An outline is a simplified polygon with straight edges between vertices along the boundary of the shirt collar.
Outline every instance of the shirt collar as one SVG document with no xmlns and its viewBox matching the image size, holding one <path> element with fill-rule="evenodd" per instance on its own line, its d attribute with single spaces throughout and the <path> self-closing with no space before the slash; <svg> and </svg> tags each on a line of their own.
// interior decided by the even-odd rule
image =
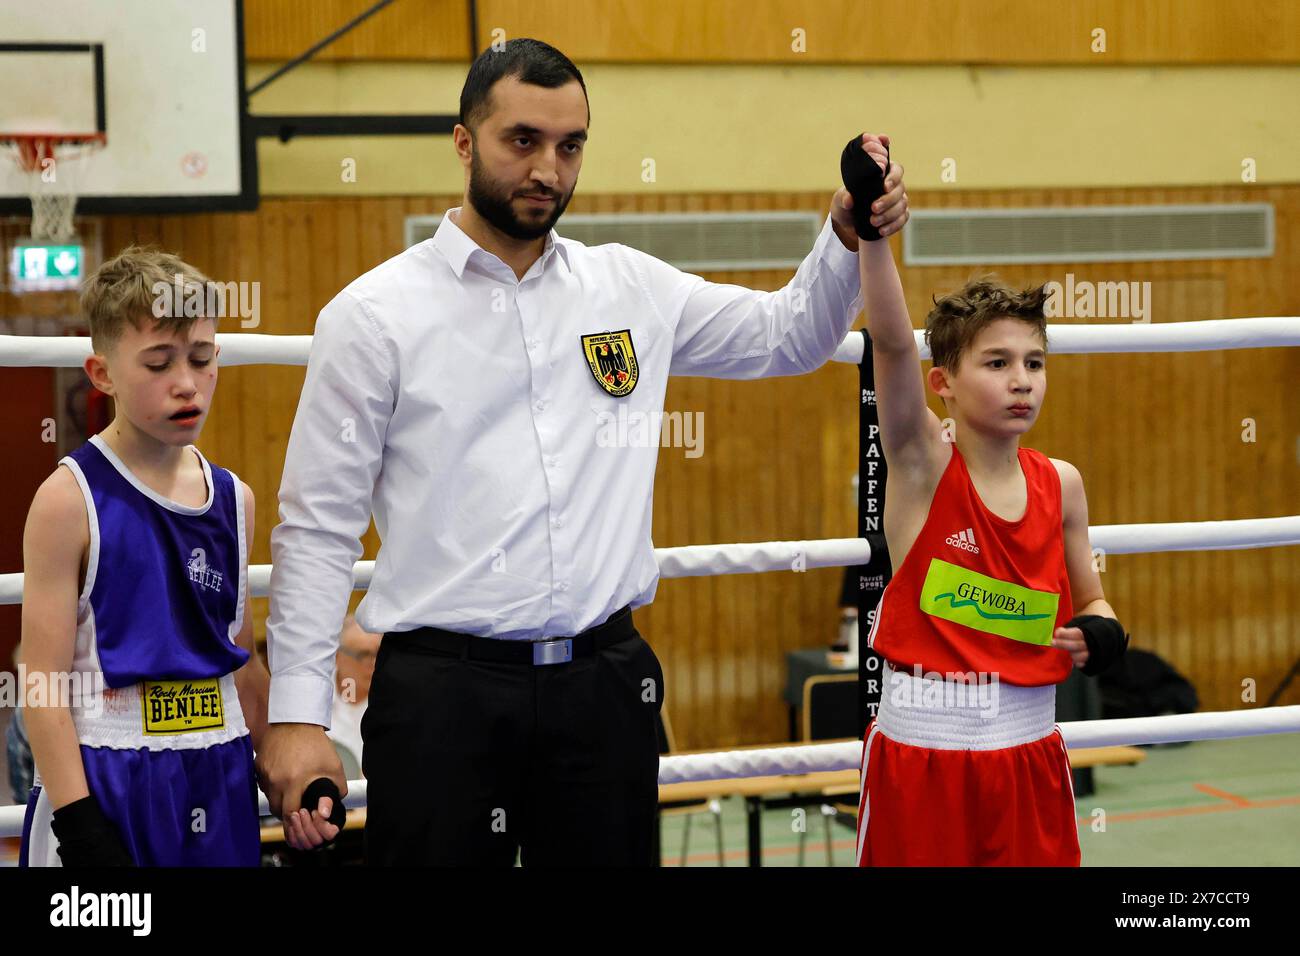
<svg viewBox="0 0 1300 956">
<path fill-rule="evenodd" d="M 476 252 L 482 255 L 492 255 L 484 250 L 452 221 L 451 213 L 459 211 L 462 207 L 454 207 L 445 212 L 433 238 L 435 244 L 445 257 L 458 278 L 462 277 L 466 265 L 471 255 Z M 566 267 L 570 267 L 568 248 L 560 240 L 553 227 L 547 235 L 541 258 L 544 262 L 557 248 Z"/>
</svg>

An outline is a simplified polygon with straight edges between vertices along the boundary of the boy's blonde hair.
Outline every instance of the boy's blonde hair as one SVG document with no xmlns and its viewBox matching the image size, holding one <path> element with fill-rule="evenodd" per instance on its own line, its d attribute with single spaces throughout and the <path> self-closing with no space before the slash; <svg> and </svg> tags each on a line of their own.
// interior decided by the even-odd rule
<svg viewBox="0 0 1300 956">
<path fill-rule="evenodd" d="M 1047 347 L 1045 307 L 1048 295 L 1045 285 L 1016 292 L 1007 286 L 995 275 L 985 275 L 967 282 L 961 290 L 934 300 L 935 306 L 927 316 L 924 335 L 935 366 L 941 366 L 955 374 L 962 356 L 971 346 L 980 331 L 994 321 L 1004 318 L 1020 319 L 1033 325 L 1042 340 L 1045 352 Z"/>
<path fill-rule="evenodd" d="M 206 304 L 211 280 L 200 271 L 177 256 L 154 248 L 131 246 L 103 263 L 86 281 L 81 294 L 81 308 L 88 321 L 94 353 L 108 355 L 123 336 L 127 322 L 138 331 L 145 327 L 142 323 L 155 323 L 169 336 L 184 332 L 191 323 L 209 317 L 216 321 L 217 315 L 186 315 L 185 299 L 199 293 Z"/>
</svg>

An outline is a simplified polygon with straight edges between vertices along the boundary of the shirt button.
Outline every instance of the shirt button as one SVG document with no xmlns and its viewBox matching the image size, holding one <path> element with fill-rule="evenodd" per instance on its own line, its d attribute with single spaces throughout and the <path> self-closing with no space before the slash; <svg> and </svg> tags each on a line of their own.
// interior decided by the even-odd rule
<svg viewBox="0 0 1300 956">
<path fill-rule="evenodd" d="M 551 456 L 548 460 L 548 465 L 553 468 L 557 467 L 559 463 L 559 459 L 558 456 Z"/>
<path fill-rule="evenodd" d="M 538 400 L 535 404 L 535 408 L 539 411 L 544 410 L 546 404 L 544 400 Z"/>
<path fill-rule="evenodd" d="M 563 517 L 558 516 L 553 519 L 553 523 L 555 527 L 559 528 L 563 527 Z"/>
<path fill-rule="evenodd" d="M 567 591 L 568 587 L 568 581 L 558 582 L 557 589 L 560 591 Z"/>
</svg>

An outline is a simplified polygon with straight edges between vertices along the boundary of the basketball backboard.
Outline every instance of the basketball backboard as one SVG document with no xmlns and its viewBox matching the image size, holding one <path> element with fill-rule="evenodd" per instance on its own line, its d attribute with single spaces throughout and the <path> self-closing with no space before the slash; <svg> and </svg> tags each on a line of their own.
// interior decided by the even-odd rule
<svg viewBox="0 0 1300 956">
<path fill-rule="evenodd" d="M 78 172 L 77 214 L 251 209 L 257 205 L 256 146 L 249 132 L 243 82 L 242 2 L 235 0 L 28 0 L 0 4 L 0 133 L 106 134 L 106 145 Z M 0 213 L 30 215 L 28 178 L 9 161 L 0 166 Z"/>
</svg>

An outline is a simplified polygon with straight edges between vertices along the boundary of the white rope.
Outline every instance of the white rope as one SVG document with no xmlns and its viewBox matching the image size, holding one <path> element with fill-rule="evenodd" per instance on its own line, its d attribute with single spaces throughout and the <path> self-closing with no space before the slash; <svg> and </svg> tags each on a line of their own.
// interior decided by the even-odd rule
<svg viewBox="0 0 1300 956">
<path fill-rule="evenodd" d="M 1300 319 L 1288 316 L 1160 324 L 1048 326 L 1049 346 L 1053 353 L 1156 352 L 1251 348 L 1300 345 Z M 865 564 L 870 559 L 870 545 L 864 538 L 708 545 L 654 550 L 663 578 Z M 1249 711 L 1065 723 L 1060 725 L 1068 746 L 1077 747 L 1156 743 L 1300 731 L 1300 705 Z M 1300 516 L 1232 521 L 1103 526 L 1089 529 L 1093 546 L 1110 553 L 1149 553 L 1162 551 L 1236 549 L 1300 544 Z M 660 763 L 660 783 L 849 769 L 860 767 L 860 742 L 663 757 Z M 306 365 L 312 336 L 219 333 L 223 366 L 261 364 Z M 0 367 L 80 367 L 90 352 L 89 338 L 0 335 Z M 22 573 L 0 575 L 0 605 L 21 603 Z M 21 835 L 23 807 L 0 807 L 0 837 Z M 833 358 L 857 364 L 862 360 L 862 335 L 850 332 Z M 249 566 L 250 594 L 264 597 L 269 591 L 270 565 Z M 354 566 L 354 588 L 369 587 L 375 562 L 361 561 Z M 351 781 L 345 804 L 352 807 L 365 805 L 365 781 Z M 921 331 L 915 332 L 922 358 L 929 357 Z M 269 813 L 264 796 L 259 798 L 263 814 Z"/>
<path fill-rule="evenodd" d="M 811 744 L 794 747 L 765 748 L 697 754 L 664 756 L 660 758 L 659 781 L 661 785 L 687 782 L 859 769 L 862 755 L 862 741 L 852 741 L 829 744 Z"/>
<path fill-rule="evenodd" d="M 1300 317 L 1257 317 L 1248 318 L 1162 323 L 1047 325 L 1049 354 L 1137 353 L 1174 352 L 1294 346 L 1300 346 Z M 833 361 L 861 364 L 864 351 L 861 331 L 853 331 L 843 340 L 833 356 Z M 931 355 L 924 341 L 924 332 L 918 329 L 914 333 L 921 358 L 928 359 Z"/>
<path fill-rule="evenodd" d="M 1060 354 L 1170 352 L 1300 346 L 1300 317 L 1260 317 L 1152 324 L 1048 325 L 1049 353 Z M 312 339 L 311 335 L 277 335 L 253 333 L 219 333 L 216 338 L 222 349 L 220 366 L 263 365 L 306 365 Z M 0 335 L 0 367 L 80 367 L 91 353 L 89 338 Z M 847 335 L 832 358 L 836 361 L 860 364 L 863 351 L 862 333 L 854 331 Z M 920 330 L 915 332 L 922 359 L 930 357 Z"/>
<path fill-rule="evenodd" d="M 1154 717 L 1065 722 L 1059 725 L 1068 748 L 1076 749 L 1231 738 L 1300 731 L 1300 705 L 1263 708 L 1253 711 L 1200 713 Z M 773 775 L 857 769 L 861 766 L 862 741 L 661 757 L 659 780 L 661 784 Z"/>
<path fill-rule="evenodd" d="M 722 574 L 792 571 L 866 564 L 870 559 L 870 542 L 864 538 L 840 538 L 823 540 L 702 545 L 654 549 L 662 578 L 673 578 Z M 1218 521 L 1098 526 L 1088 529 L 1092 546 L 1105 554 L 1128 554 L 1196 550 L 1232 550 L 1293 545 L 1300 544 L 1300 515 L 1287 517 Z M 271 564 L 261 564 L 248 566 L 250 597 L 267 597 L 270 592 Z M 0 605 L 21 604 L 23 573 L 0 574 Z M 353 571 L 353 590 L 368 590 L 373 576 L 374 560 L 356 561 Z"/>
<path fill-rule="evenodd" d="M 216 339 L 222 350 L 219 361 L 221 367 L 249 365 L 306 365 L 312 339 L 311 335 L 278 335 L 243 333 L 218 333 Z M 28 336 L 0 335 L 0 367 L 80 367 L 92 353 L 89 338 L 82 336 Z"/>
<path fill-rule="evenodd" d="M 1300 732 L 1300 705 L 1244 711 L 1215 712 L 1153 717 L 1066 722 L 1058 725 L 1069 749 L 1180 742 Z M 860 769 L 862 741 L 668 756 L 660 757 L 659 784 L 664 784 Z M 23 806 L 0 807 L 0 837 L 22 835 Z M 367 805 L 366 780 L 348 781 L 349 792 L 343 802 L 351 809 Z M 260 814 L 269 816 L 269 806 L 264 795 L 259 793 Z"/>
<path fill-rule="evenodd" d="M 662 577 L 673 578 L 709 575 L 776 571 L 800 571 L 810 568 L 838 567 L 865 564 L 870 560 L 871 548 L 866 538 L 843 538 L 809 541 L 788 541 L 688 546 L 655 549 L 654 553 Z"/>
<path fill-rule="evenodd" d="M 1067 747 L 1088 748 L 1144 744 L 1155 744 L 1300 732 L 1300 705 L 1264 707 L 1253 710 L 1197 713 L 1178 715 L 1071 722 L 1060 724 Z"/>
<path fill-rule="evenodd" d="M 1091 546 L 1109 554 L 1132 554 L 1200 550 L 1235 550 L 1300 544 L 1300 515 L 1270 518 L 1099 526 L 1088 529 Z"/>
</svg>

